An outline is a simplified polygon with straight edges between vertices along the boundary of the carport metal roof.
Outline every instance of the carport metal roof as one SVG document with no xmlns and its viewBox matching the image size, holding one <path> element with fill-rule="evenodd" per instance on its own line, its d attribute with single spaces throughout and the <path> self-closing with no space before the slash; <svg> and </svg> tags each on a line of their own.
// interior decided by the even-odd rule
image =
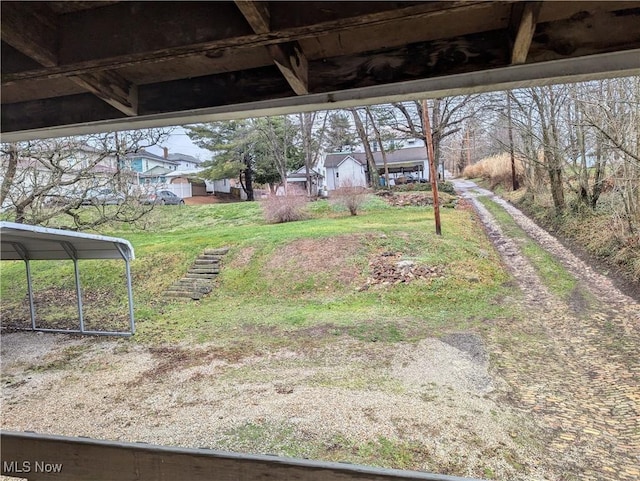
<svg viewBox="0 0 640 481">
<path fill-rule="evenodd" d="M 71 231 L 7 222 L 0 222 L 0 260 L 22 260 L 26 263 L 27 285 L 30 307 L 32 330 L 56 332 L 107 335 L 132 335 L 135 331 L 135 324 L 134 320 L 130 261 L 134 259 L 134 250 L 131 244 L 125 239 Z M 129 332 L 95 331 L 85 330 L 78 261 L 87 259 L 121 259 L 125 260 L 129 308 L 130 328 Z M 74 265 L 79 321 L 79 330 L 49 329 L 37 328 L 30 264 L 34 260 L 72 260 Z"/>
<path fill-rule="evenodd" d="M 24 260 L 23 254 L 27 253 L 29 260 L 46 260 L 69 259 L 69 254 L 65 247 L 65 243 L 74 249 L 76 259 L 134 259 L 134 250 L 130 243 L 124 239 L 84 233 L 9 222 L 0 222 L 1 248 L 0 259 L 5 260 Z"/>
</svg>

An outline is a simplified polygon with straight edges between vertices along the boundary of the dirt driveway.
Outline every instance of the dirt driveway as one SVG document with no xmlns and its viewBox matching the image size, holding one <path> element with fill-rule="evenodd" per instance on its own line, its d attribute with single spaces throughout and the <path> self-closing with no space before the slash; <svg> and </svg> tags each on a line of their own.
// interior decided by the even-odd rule
<svg viewBox="0 0 640 481">
<path fill-rule="evenodd" d="M 636 302 L 625 296 L 509 205 L 503 205 L 530 236 L 559 258 L 580 283 L 571 301 L 561 300 L 550 294 L 514 241 L 505 237 L 493 218 L 474 198 L 491 194 L 463 184 L 468 202 L 472 202 L 514 279 L 514 286 L 526 294 L 502 302 L 523 302 L 529 315 L 517 320 L 491 321 L 485 333 L 462 332 L 412 343 L 375 343 L 338 335 L 332 341 L 313 344 L 305 351 L 286 349 L 240 357 L 211 344 L 147 347 L 131 341 L 25 333 L 2 335 L 2 429 L 68 435 L 355 462 L 501 480 L 631 480 L 640 477 L 640 365 L 638 359 L 640 308 Z M 295 335 L 333 336 L 313 329 Z"/>
<path fill-rule="evenodd" d="M 637 480 L 640 476 L 640 347 L 640 306 L 637 301 L 621 293 L 608 278 L 596 272 L 509 203 L 472 183 L 462 181 L 457 186 L 474 205 L 490 236 L 523 293 L 529 316 L 515 325 L 500 326 L 513 341 L 496 353 L 496 368 L 513 389 L 513 404 L 531 414 L 547 433 L 546 456 L 553 461 L 558 479 L 603 480 Z M 522 253 L 517 241 L 504 236 L 492 215 L 476 199 L 485 196 L 505 209 L 528 236 L 556 258 L 578 282 L 569 299 L 561 300 L 550 293 Z M 495 344 L 500 330 L 491 330 Z"/>
</svg>

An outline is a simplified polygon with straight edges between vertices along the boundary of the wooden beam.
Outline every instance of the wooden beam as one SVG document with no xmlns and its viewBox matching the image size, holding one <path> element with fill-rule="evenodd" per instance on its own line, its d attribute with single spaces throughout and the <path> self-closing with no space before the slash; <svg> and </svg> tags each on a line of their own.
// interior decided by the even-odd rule
<svg viewBox="0 0 640 481">
<path fill-rule="evenodd" d="M 212 450 L 157 446 L 144 443 L 129 443 L 80 438 L 2 431 L 0 435 L 2 445 L 0 471 L 3 475 L 16 476 L 33 481 L 48 480 L 83 481 L 90 479 L 94 481 L 147 481 L 187 479 L 193 481 L 256 481 L 261 480 L 310 481 L 473 481 L 468 478 L 411 471 L 378 468 L 358 465 L 306 460 L 263 455 L 250 455 Z"/>
<path fill-rule="evenodd" d="M 308 61 L 299 43 L 296 41 L 289 43 L 270 45 L 267 48 L 274 62 L 293 90 L 298 95 L 305 95 L 309 93 L 308 86 Z M 263 2 L 243 0 L 234 1 L 249 24 L 256 34 L 266 34 L 270 32 L 270 14 L 267 2 Z"/>
<path fill-rule="evenodd" d="M 274 62 L 293 90 L 298 95 L 305 95 L 309 93 L 308 80 L 308 62 L 297 41 L 294 43 L 270 46 L 268 49 L 272 57 Z"/>
<path fill-rule="evenodd" d="M 55 67 L 58 63 L 57 47 L 58 29 L 55 14 L 43 3 L 9 2 L 2 2 L 2 20 L 1 39 L 23 54 L 33 59 L 44 67 Z"/>
<path fill-rule="evenodd" d="M 233 104 L 241 104 L 270 99 L 286 98 L 292 95 L 290 87 L 274 65 L 238 72 L 219 74 L 138 86 L 138 115 L 143 116 L 227 106 Z M 8 132 L 60 126 L 71 124 L 89 123 L 122 119 L 123 113 L 89 93 L 53 98 L 7 104 L 2 104 L 1 108 L 0 123 L 3 136 Z"/>
<path fill-rule="evenodd" d="M 239 32 L 240 26 L 234 26 L 238 31 L 220 37 L 217 31 L 226 32 L 232 29 L 224 24 L 224 16 L 212 27 L 215 31 L 209 41 L 203 38 L 186 40 L 182 43 L 168 40 L 158 41 L 157 29 L 148 18 L 136 19 L 137 23 L 117 37 L 118 45 L 110 41 L 101 42 L 99 56 L 89 57 L 89 52 L 78 54 L 67 50 L 60 66 L 1 75 L 3 85 L 23 80 L 69 76 L 98 70 L 107 70 L 152 63 L 162 60 L 185 57 L 223 50 L 230 52 L 234 49 L 272 45 L 343 32 L 369 25 L 395 25 L 407 18 L 419 18 L 427 22 L 445 15 L 455 16 L 458 11 L 487 7 L 487 1 L 465 1 L 446 4 L 438 2 L 428 2 L 393 10 L 377 12 L 360 17 L 340 18 L 314 24 L 288 27 L 262 34 Z M 126 7 L 134 2 L 122 2 L 111 7 L 100 8 L 99 17 L 85 25 L 94 29 L 86 34 L 111 39 L 112 31 L 105 30 L 110 24 L 106 19 L 107 10 Z M 63 31 L 61 44 L 74 45 L 78 44 L 77 31 L 68 21 Z M 135 7 L 143 14 L 147 15 L 145 8 L 166 8 L 175 2 L 136 2 Z M 184 2 L 188 5 L 180 4 L 180 9 L 184 10 L 208 4 L 208 2 Z M 130 50 L 124 55 L 121 50 L 126 48 L 126 44 L 141 46 L 139 51 Z M 223 8 L 225 3 L 215 3 L 215 9 Z M 169 26 L 181 24 L 175 21 Z M 154 43 L 150 44 L 148 39 L 153 39 Z M 78 27 L 83 24 L 78 20 Z"/>
<path fill-rule="evenodd" d="M 136 116 L 138 113 L 138 87 L 114 72 L 105 71 L 103 72 L 94 72 L 68 77 L 73 81 L 98 97 L 107 103 L 129 116 Z"/>
<path fill-rule="evenodd" d="M 23 54 L 45 67 L 54 67 L 58 65 L 57 45 L 58 29 L 55 14 L 44 4 L 35 4 L 34 8 L 28 7 L 22 2 L 4 2 L 2 6 L 2 40 Z M 129 116 L 137 116 L 137 88 L 121 76 L 112 72 L 91 72 L 69 77 L 70 80 Z"/>
<path fill-rule="evenodd" d="M 498 30 L 493 32 L 452 38 L 445 42 L 436 41 L 416 43 L 412 44 L 409 51 L 405 48 L 384 49 L 364 54 L 344 56 L 310 62 L 310 90 L 315 93 L 366 87 L 476 71 L 482 71 L 509 65 L 508 53 L 504 47 L 508 40 L 506 31 Z"/>
<path fill-rule="evenodd" d="M 270 32 L 270 14 L 267 2 L 252 1 L 244 0 L 234 0 L 237 6 L 255 33 L 260 34 L 265 34 Z"/>
<path fill-rule="evenodd" d="M 78 96 L 95 102 L 88 106 L 78 106 L 75 117 L 55 115 L 68 105 L 72 107 L 78 103 L 74 98 L 53 99 L 47 103 L 49 110 L 45 113 L 39 105 L 45 100 L 2 105 L 0 118 L 2 137 L 4 142 L 17 142 L 45 138 L 88 134 L 119 130 L 166 127 L 175 125 L 290 114 L 311 111 L 357 107 L 394 102 L 410 101 L 416 98 L 438 98 L 561 83 L 587 81 L 640 75 L 640 49 L 636 49 L 536 63 L 494 68 L 458 74 L 417 79 L 412 81 L 373 85 L 323 93 L 315 92 L 306 96 L 291 96 L 291 92 L 254 92 L 255 100 L 240 104 L 233 99 L 222 105 L 194 110 L 181 110 L 179 100 L 172 104 L 167 100 L 163 113 L 154 114 L 141 109 L 137 117 L 128 117 L 91 95 Z M 167 90 L 158 89 L 156 94 L 160 95 L 173 90 L 170 86 Z M 285 89 L 289 90 L 281 75 L 277 74 Z M 211 90 L 203 81 L 202 87 L 204 92 Z M 312 65 L 311 70 L 314 78 L 316 70 Z M 146 99 L 140 103 L 146 106 Z"/>
<path fill-rule="evenodd" d="M 520 2 L 513 5 L 510 23 L 510 31 L 512 40 L 511 59 L 511 64 L 525 64 L 538 21 L 541 6 L 541 2 Z"/>
<path fill-rule="evenodd" d="M 73 95 L 1 105 L 0 124 L 4 142 L 6 132 L 18 130 L 28 130 L 82 123 L 120 119 L 125 115 L 94 95 L 89 93 Z"/>
</svg>

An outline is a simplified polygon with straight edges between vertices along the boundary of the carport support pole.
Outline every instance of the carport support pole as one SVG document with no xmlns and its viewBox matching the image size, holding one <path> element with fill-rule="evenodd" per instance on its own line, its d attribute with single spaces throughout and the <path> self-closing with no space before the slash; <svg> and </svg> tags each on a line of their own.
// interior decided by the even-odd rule
<svg viewBox="0 0 640 481">
<path fill-rule="evenodd" d="M 76 288 L 78 309 L 80 328 L 81 333 L 84 333 L 85 330 L 83 313 L 82 294 L 81 290 L 78 263 L 78 261 L 75 257 L 73 260 L 74 265 Z"/>
<path fill-rule="evenodd" d="M 80 327 L 80 332 L 83 333 L 85 332 L 82 298 L 82 293 L 80 283 L 80 279 L 78 261 L 78 256 L 76 251 L 73 245 L 65 241 L 60 243 L 61 245 L 66 252 L 70 259 L 73 261 L 74 265 L 75 280 L 77 299 L 78 311 Z"/>
<path fill-rule="evenodd" d="M 30 313 L 32 329 L 36 330 L 35 308 L 33 296 L 32 279 L 29 258 L 24 259 L 26 267 L 27 286 L 29 302 Z"/>
<path fill-rule="evenodd" d="M 130 262 L 128 258 L 125 258 L 125 263 L 127 283 L 127 288 L 129 308 L 130 328 L 131 334 L 135 334 L 135 327 L 134 314 L 133 301 L 132 284 L 131 277 Z"/>
<path fill-rule="evenodd" d="M 130 326 L 130 330 L 131 334 L 135 334 L 135 322 L 134 318 L 133 297 L 132 285 L 130 263 L 129 255 L 123 248 L 120 244 L 115 244 L 122 257 L 125 262 L 126 275 L 127 283 L 127 288 L 129 308 Z"/>
</svg>

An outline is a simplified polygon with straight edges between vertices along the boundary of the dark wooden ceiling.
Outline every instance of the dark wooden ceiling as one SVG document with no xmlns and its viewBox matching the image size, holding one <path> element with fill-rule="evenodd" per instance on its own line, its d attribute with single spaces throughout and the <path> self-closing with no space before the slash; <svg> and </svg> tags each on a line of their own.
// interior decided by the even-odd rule
<svg viewBox="0 0 640 481">
<path fill-rule="evenodd" d="M 358 103 L 400 92 L 413 95 L 454 84 L 472 91 L 477 86 L 507 85 L 512 78 L 539 79 L 586 74 L 601 75 L 605 72 L 630 75 L 640 72 L 640 2 L 497 2 L 475 1 L 431 2 L 302 2 L 282 1 L 258 2 L 238 0 L 234 2 L 69 1 L 35 2 L 2 1 L 1 5 L 2 107 L 1 129 L 5 140 L 136 126 L 168 125 L 201 119 L 240 115 L 254 109 L 264 114 L 286 106 L 290 111 Z"/>
</svg>

